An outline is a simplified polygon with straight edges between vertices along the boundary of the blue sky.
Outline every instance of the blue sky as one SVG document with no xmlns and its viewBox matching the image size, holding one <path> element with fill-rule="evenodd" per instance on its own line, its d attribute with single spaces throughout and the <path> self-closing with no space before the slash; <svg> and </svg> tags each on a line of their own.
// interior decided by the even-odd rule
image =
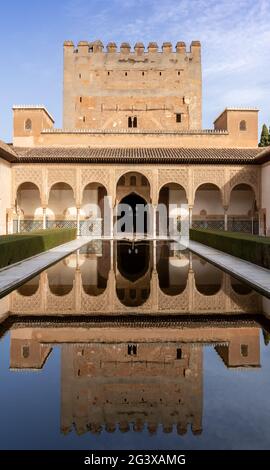
<svg viewBox="0 0 270 470">
<path fill-rule="evenodd" d="M 143 41 L 146 45 L 150 41 L 157 41 L 160 46 L 164 40 L 171 41 L 174 45 L 180 39 L 188 44 L 193 40 L 200 40 L 202 44 L 203 72 L 203 124 L 205 128 L 212 127 L 213 119 L 227 106 L 257 106 L 260 110 L 260 122 L 270 123 L 270 0 L 155 0 L 45 0 L 12 0 L 0 2 L 0 12 L 1 24 L 0 33 L 1 45 L 0 90 L 0 138 L 9 142 L 12 137 L 12 114 L 11 109 L 13 104 L 45 104 L 56 120 L 56 127 L 62 126 L 62 45 L 65 38 L 75 41 L 101 39 L 105 44 L 112 40 L 118 43 L 128 40 L 132 45 L 137 41 Z"/>
</svg>

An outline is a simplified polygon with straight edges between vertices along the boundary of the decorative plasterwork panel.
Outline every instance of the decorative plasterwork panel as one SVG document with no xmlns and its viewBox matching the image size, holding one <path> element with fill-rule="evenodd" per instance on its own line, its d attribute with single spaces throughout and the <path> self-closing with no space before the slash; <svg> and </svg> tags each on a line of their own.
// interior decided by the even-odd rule
<svg viewBox="0 0 270 470">
<path fill-rule="evenodd" d="M 55 183 L 59 183 L 60 182 L 69 184 L 73 190 L 73 191 L 75 195 L 76 185 L 76 170 L 73 168 L 49 168 L 48 171 L 48 187 L 49 191 L 50 189 Z"/>
<path fill-rule="evenodd" d="M 85 168 L 81 169 L 81 191 L 83 191 L 85 187 L 86 186 L 90 183 L 99 183 L 105 186 L 105 187 L 108 193 L 109 192 L 110 172 L 110 168 L 106 167 L 102 168 Z"/>
<path fill-rule="evenodd" d="M 185 167 L 183 168 L 179 168 L 159 169 L 158 179 L 158 183 L 159 191 L 165 184 L 172 183 L 176 183 L 180 185 L 185 189 L 187 197 L 188 197 L 188 169 L 189 168 Z"/>
<path fill-rule="evenodd" d="M 33 166 L 20 166 L 22 167 L 17 167 L 13 168 L 13 185 L 14 197 L 16 197 L 16 193 L 19 186 L 24 183 L 29 182 L 34 184 L 39 188 L 40 194 L 41 196 L 42 190 L 42 169 L 41 167 Z"/>
</svg>

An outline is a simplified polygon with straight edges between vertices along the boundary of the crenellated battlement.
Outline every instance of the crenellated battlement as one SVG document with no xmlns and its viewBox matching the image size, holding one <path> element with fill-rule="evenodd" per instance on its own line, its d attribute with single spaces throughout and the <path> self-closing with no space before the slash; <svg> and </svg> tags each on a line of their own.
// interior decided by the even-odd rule
<svg viewBox="0 0 270 470">
<path fill-rule="evenodd" d="M 89 41 L 81 40 L 77 45 L 70 41 L 64 42 L 64 127 L 68 128 L 115 129 L 130 128 L 164 130 L 185 130 L 201 128 L 201 46 L 199 41 L 194 41 L 187 47 L 185 42 L 179 40 L 175 45 L 168 41 L 159 44 L 153 41 L 146 44 L 139 41 L 134 44 L 123 42 L 118 45 L 114 42 L 109 42 L 106 46 L 101 40 Z"/>
<path fill-rule="evenodd" d="M 185 42 L 179 41 L 174 47 L 171 42 L 165 42 L 159 47 L 156 42 L 151 42 L 146 46 L 141 42 L 137 42 L 132 49 L 130 42 L 122 42 L 119 46 L 114 42 L 109 42 L 105 47 L 102 41 L 98 40 L 91 42 L 85 41 L 81 41 L 76 45 L 71 41 L 68 40 L 64 42 L 64 49 L 68 50 L 76 54 L 81 52 L 89 54 L 95 53 L 114 54 L 131 54 L 136 55 L 161 53 L 166 54 L 170 53 L 179 54 L 191 54 L 195 52 L 199 52 L 201 48 L 201 44 L 200 41 L 192 41 L 188 50 Z"/>
</svg>

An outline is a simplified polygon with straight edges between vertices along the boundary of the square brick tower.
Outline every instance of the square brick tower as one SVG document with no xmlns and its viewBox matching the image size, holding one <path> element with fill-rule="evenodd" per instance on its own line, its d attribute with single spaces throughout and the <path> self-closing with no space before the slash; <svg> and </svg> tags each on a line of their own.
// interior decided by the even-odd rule
<svg viewBox="0 0 270 470">
<path fill-rule="evenodd" d="M 92 42 L 82 41 L 75 47 L 72 41 L 65 41 L 64 46 L 64 101 L 63 126 L 67 129 L 112 129 L 116 131 L 120 129 L 155 130 L 190 130 L 201 129 L 202 100 L 201 57 L 201 46 L 199 41 L 193 41 L 188 52 L 185 43 L 178 42 L 174 51 L 171 43 L 165 41 L 160 52 L 156 43 L 149 43 L 146 51 L 143 43 L 136 43 L 133 51 L 128 43 L 122 43 L 119 52 L 115 43 L 108 43 L 106 53 L 101 41 Z"/>
</svg>

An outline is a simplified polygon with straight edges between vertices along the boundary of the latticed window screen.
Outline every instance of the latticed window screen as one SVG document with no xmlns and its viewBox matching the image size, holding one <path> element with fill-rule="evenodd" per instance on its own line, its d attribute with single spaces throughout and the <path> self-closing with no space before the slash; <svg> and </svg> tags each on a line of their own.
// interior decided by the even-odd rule
<svg viewBox="0 0 270 470">
<path fill-rule="evenodd" d="M 30 130 L 28 131 L 32 130 L 32 123 L 31 119 L 27 119 L 25 122 L 25 130 Z"/>
</svg>

